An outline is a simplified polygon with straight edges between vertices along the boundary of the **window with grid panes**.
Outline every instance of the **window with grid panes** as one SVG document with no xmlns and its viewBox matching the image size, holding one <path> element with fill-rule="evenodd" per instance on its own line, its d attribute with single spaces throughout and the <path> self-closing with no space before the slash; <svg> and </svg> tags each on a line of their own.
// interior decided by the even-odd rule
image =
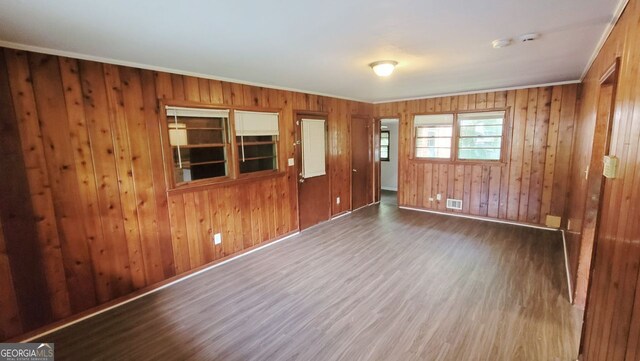
<svg viewBox="0 0 640 361">
<path fill-rule="evenodd" d="M 497 111 L 493 112 L 459 113 L 457 118 L 458 130 L 458 137 L 457 158 L 462 160 L 497 161 L 501 159 L 502 145 L 504 128 L 505 111 Z"/>
<path fill-rule="evenodd" d="M 228 158 L 229 150 L 228 127 L 229 110 L 176 107 L 166 107 L 167 122 L 175 182 L 177 184 L 204 179 L 224 177 L 228 176 Z"/>
<path fill-rule="evenodd" d="M 278 134 L 279 136 L 278 114 L 274 113 L 247 111 L 234 111 L 235 122 L 236 142 L 238 149 L 239 172 L 242 174 L 273 170 L 277 170 L 278 164 L 277 150 Z"/>
<path fill-rule="evenodd" d="M 414 119 L 414 132 L 415 136 L 414 143 L 414 154 L 415 158 L 451 159 L 451 155 L 453 128 L 453 114 L 434 114 L 430 115 L 416 115 Z"/>
<path fill-rule="evenodd" d="M 381 161 L 389 161 L 390 136 L 390 132 L 388 131 L 383 130 L 382 132 L 381 130 L 380 151 L 380 157 Z"/>
</svg>

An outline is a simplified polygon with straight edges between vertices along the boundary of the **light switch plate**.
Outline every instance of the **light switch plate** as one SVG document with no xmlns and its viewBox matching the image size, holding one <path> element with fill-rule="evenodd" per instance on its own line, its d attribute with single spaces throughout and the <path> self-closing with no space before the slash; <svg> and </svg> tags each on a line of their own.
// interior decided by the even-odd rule
<svg viewBox="0 0 640 361">
<path fill-rule="evenodd" d="M 617 157 L 615 156 L 604 156 L 603 162 L 604 164 L 603 171 L 603 175 L 607 178 L 611 179 L 615 179 L 617 177 L 618 169 L 618 164 L 619 162 Z"/>
<path fill-rule="evenodd" d="M 288 166 L 293 166 L 295 165 L 295 161 L 294 158 L 288 158 Z"/>
<path fill-rule="evenodd" d="M 219 233 L 215 233 L 213 239 L 214 237 L 214 244 L 217 245 L 221 244 L 221 234 Z"/>
</svg>

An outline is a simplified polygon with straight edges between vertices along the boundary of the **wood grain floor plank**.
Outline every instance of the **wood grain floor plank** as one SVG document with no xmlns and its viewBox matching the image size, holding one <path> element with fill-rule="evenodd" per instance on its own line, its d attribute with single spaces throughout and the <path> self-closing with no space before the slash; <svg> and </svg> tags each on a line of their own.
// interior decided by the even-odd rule
<svg viewBox="0 0 640 361">
<path fill-rule="evenodd" d="M 396 209 L 394 205 L 384 202 L 309 229 L 302 234 L 203 273 L 190 279 L 64 329 L 42 339 L 56 343 L 57 360 L 81 359 L 248 360 L 575 360 L 582 314 L 567 301 L 562 249 L 557 233 L 547 231 Z"/>
</svg>

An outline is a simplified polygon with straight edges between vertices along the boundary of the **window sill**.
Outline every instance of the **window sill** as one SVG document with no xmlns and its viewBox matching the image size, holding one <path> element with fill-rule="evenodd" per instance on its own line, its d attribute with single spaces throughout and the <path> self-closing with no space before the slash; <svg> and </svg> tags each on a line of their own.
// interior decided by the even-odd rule
<svg viewBox="0 0 640 361">
<path fill-rule="evenodd" d="M 170 195 L 187 193 L 209 189 L 213 189 L 227 186 L 231 186 L 249 183 L 266 179 L 279 177 L 287 175 L 285 171 L 264 171 L 253 174 L 244 174 L 235 179 L 229 177 L 207 180 L 200 180 L 178 185 L 174 188 L 167 190 L 167 194 Z"/>
<path fill-rule="evenodd" d="M 412 163 L 429 163 L 440 164 L 463 165 L 477 165 L 494 166 L 498 166 L 503 167 L 508 165 L 508 162 L 499 160 L 495 161 L 485 160 L 453 160 L 449 159 L 427 158 L 414 158 L 408 160 Z"/>
</svg>

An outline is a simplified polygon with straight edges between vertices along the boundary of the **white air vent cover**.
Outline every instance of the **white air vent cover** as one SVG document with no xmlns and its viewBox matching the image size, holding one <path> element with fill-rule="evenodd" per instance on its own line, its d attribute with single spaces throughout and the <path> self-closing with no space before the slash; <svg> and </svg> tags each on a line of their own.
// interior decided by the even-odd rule
<svg viewBox="0 0 640 361">
<path fill-rule="evenodd" d="M 446 201 L 446 208 L 450 209 L 461 210 L 462 210 L 462 200 L 453 199 L 449 199 L 449 197 Z"/>
</svg>

